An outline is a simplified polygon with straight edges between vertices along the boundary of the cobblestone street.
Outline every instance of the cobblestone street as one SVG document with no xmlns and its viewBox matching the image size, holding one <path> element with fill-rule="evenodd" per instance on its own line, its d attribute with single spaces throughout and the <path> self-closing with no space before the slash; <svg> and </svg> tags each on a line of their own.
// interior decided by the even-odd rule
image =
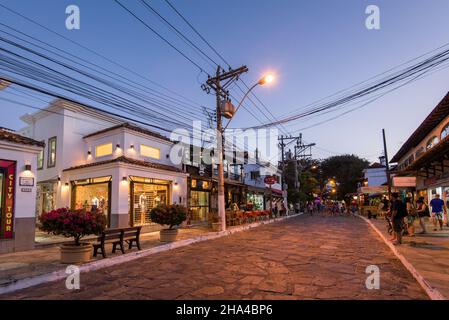
<svg viewBox="0 0 449 320">
<path fill-rule="evenodd" d="M 219 299 L 427 299 L 426 294 L 414 279 L 366 223 L 358 218 L 344 217 L 332 218 L 302 216 L 277 223 L 234 234 L 230 236 L 203 242 L 81 275 L 81 289 L 77 291 L 68 291 L 63 280 L 1 296 L 0 299 Z M 368 290 L 365 286 L 366 275 L 365 270 L 370 264 L 380 267 L 380 290 Z"/>
</svg>

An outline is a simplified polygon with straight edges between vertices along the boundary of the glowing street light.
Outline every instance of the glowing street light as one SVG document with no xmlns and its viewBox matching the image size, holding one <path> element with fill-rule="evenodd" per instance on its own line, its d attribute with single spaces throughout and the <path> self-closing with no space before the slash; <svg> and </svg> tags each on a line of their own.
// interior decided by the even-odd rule
<svg viewBox="0 0 449 320">
<path fill-rule="evenodd" d="M 259 80 L 258 83 L 259 85 L 263 85 L 268 84 L 274 81 L 274 76 L 272 74 L 268 74 L 266 75 Z"/>
</svg>

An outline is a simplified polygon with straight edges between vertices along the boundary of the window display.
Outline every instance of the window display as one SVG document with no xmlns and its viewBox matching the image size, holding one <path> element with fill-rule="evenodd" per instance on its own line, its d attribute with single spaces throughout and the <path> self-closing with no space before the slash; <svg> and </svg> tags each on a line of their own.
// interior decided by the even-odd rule
<svg viewBox="0 0 449 320">
<path fill-rule="evenodd" d="M 72 209 L 84 209 L 88 211 L 92 211 L 97 210 L 103 213 L 109 221 L 109 211 L 110 177 L 104 177 L 100 178 L 96 178 L 76 181 L 72 182 L 73 186 Z"/>
<path fill-rule="evenodd" d="M 143 225 L 147 225 L 152 224 L 150 217 L 150 213 L 151 209 L 161 204 L 168 204 L 168 194 L 169 186 L 168 182 L 161 184 L 150 183 L 132 182 L 132 218 L 134 226 Z"/>
</svg>

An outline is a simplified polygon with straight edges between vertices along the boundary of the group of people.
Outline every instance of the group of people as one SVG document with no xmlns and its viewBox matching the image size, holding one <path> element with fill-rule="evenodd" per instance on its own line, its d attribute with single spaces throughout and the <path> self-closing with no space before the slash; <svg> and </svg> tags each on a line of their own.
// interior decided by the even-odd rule
<svg viewBox="0 0 449 320">
<path fill-rule="evenodd" d="M 433 223 L 434 231 L 438 231 L 438 228 L 442 231 L 445 220 L 448 227 L 449 223 L 447 217 L 447 209 L 444 201 L 440 199 L 440 195 L 437 193 L 428 205 L 424 197 L 420 197 L 414 205 L 411 198 L 406 198 L 404 203 L 400 198 L 398 193 L 393 193 L 391 201 L 388 201 L 385 197 L 379 206 L 379 210 L 383 212 L 393 232 L 393 237 L 391 240 L 395 244 L 401 244 L 403 235 L 414 237 L 415 235 L 415 224 L 418 220 L 422 230 L 420 233 L 423 234 L 427 233 L 426 222 L 430 218 Z"/>
<path fill-rule="evenodd" d="M 358 211 L 357 204 L 348 204 L 344 201 L 330 201 L 330 200 L 324 203 L 318 202 L 310 201 L 305 204 L 304 210 L 306 214 L 312 215 L 316 213 L 325 216 L 334 216 L 355 215 Z"/>
</svg>

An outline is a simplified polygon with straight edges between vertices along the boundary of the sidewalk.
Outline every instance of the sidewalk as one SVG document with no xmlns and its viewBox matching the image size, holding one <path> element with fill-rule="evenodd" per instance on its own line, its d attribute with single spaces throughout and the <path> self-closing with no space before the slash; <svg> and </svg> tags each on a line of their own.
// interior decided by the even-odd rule
<svg viewBox="0 0 449 320">
<path fill-rule="evenodd" d="M 0 288 L 22 279 L 33 277 L 59 270 L 68 266 L 59 262 L 60 255 L 59 250 L 59 245 L 53 245 L 39 246 L 34 250 L 4 254 L 0 254 Z M 165 244 L 159 241 L 159 232 L 152 232 L 141 235 L 141 243 L 142 249 L 147 249 L 159 246 Z M 177 240 L 183 240 L 206 234 L 211 231 L 204 227 L 197 228 L 192 228 L 180 229 Z M 114 254 L 111 253 L 112 249 L 112 243 L 106 246 L 107 258 L 123 255 L 119 250 Z M 92 259 L 92 261 L 101 260 L 102 257 L 100 253 L 97 257 Z M 126 253 L 138 251 L 134 248 L 131 250 L 126 250 Z"/>
<path fill-rule="evenodd" d="M 417 221 L 415 227 L 416 237 L 410 237 L 407 236 L 403 238 L 403 244 L 395 247 L 399 253 L 403 255 L 424 278 L 430 286 L 438 290 L 445 298 L 449 299 L 449 228 L 445 227 L 443 231 L 433 231 L 433 224 L 426 224 L 428 234 L 417 234 L 422 230 Z M 392 238 L 387 232 L 387 222 L 382 219 L 372 219 L 370 220 L 377 229 L 385 235 L 386 239 Z"/>
</svg>

